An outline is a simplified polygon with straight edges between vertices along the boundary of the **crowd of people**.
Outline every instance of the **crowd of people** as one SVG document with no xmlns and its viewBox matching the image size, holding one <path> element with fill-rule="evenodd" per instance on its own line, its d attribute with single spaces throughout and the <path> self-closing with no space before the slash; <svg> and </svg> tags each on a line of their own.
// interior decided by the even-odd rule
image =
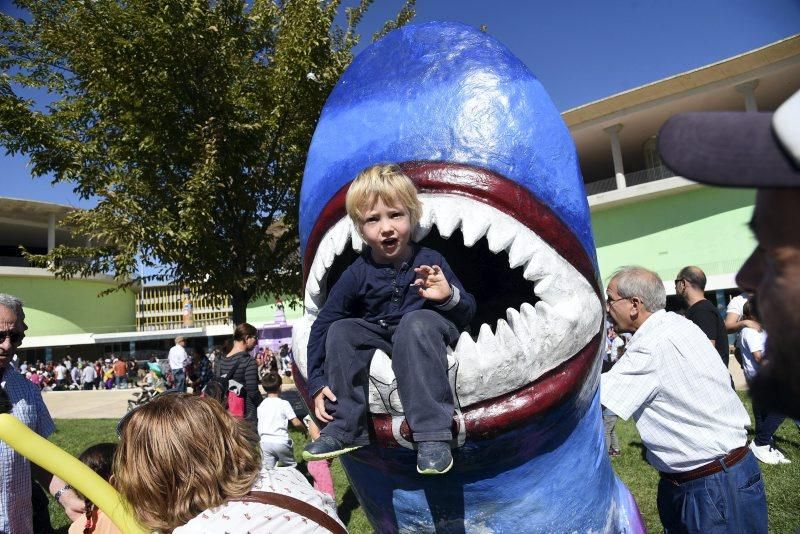
<svg viewBox="0 0 800 534">
<path fill-rule="evenodd" d="M 44 362 L 40 360 L 31 363 L 14 358 L 10 363 L 18 372 L 43 391 L 126 389 L 141 386 L 163 389 L 177 388 L 183 390 L 188 386 L 200 393 L 213 375 L 213 362 L 223 351 L 225 347 L 217 347 L 205 353 L 201 348 L 192 347 L 179 354 L 177 361 L 174 365 L 151 354 L 145 360 L 137 360 L 121 355 L 110 354 L 93 362 L 67 356 L 57 361 Z M 271 372 L 291 376 L 292 353 L 287 344 L 282 344 L 276 352 L 267 346 L 257 350 L 255 358 L 259 379 Z M 176 345 L 184 347 L 186 343 L 185 337 Z"/>
<path fill-rule="evenodd" d="M 57 362 L 43 362 L 39 360 L 33 363 L 18 360 L 10 362 L 22 375 L 43 391 L 57 391 L 81 389 L 85 390 L 98 389 L 115 389 L 128 388 L 130 384 L 136 382 L 137 371 L 134 361 L 128 361 L 123 357 L 117 357 L 112 354 L 107 358 L 94 361 L 83 361 L 80 357 L 74 362 L 72 357 L 68 356 Z"/>
</svg>

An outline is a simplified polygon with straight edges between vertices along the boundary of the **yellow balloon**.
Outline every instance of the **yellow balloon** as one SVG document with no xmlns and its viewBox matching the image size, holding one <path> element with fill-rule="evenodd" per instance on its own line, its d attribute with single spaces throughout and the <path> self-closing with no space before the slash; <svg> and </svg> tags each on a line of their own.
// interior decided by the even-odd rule
<svg viewBox="0 0 800 534">
<path fill-rule="evenodd" d="M 19 453 L 46 470 L 67 482 L 102 510 L 122 532 L 132 534 L 147 533 L 150 531 L 138 523 L 132 514 L 130 506 L 112 486 L 79 460 L 37 434 L 10 414 L 0 414 L 0 438 Z"/>
</svg>

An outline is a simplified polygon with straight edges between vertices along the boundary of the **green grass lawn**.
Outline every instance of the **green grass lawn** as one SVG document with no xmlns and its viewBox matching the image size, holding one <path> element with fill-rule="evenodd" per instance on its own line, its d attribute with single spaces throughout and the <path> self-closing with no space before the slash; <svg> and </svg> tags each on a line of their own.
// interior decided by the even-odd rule
<svg viewBox="0 0 800 534">
<path fill-rule="evenodd" d="M 761 464 L 766 482 L 770 531 L 777 533 L 794 533 L 800 526 L 800 439 L 800 433 L 793 422 L 787 420 L 776 433 L 777 444 L 794 463 L 787 465 L 774 466 Z M 661 532 L 656 505 L 656 488 L 659 475 L 644 461 L 644 450 L 633 422 L 619 421 L 617 429 L 622 448 L 622 455 L 612 459 L 613 467 L 635 496 L 649 531 Z M 72 454 L 77 455 L 87 446 L 104 441 L 114 441 L 116 420 L 56 420 L 58 430 L 52 437 L 52 441 Z M 340 515 L 353 534 L 367 533 L 372 531 L 366 518 L 349 486 L 348 481 L 338 459 L 332 469 Z M 59 507 L 51 502 L 51 516 L 54 527 L 65 532 L 69 521 Z M 299 459 L 306 437 L 293 431 L 292 436 L 295 442 L 295 453 Z M 751 409 L 749 400 L 741 393 L 746 408 Z"/>
</svg>

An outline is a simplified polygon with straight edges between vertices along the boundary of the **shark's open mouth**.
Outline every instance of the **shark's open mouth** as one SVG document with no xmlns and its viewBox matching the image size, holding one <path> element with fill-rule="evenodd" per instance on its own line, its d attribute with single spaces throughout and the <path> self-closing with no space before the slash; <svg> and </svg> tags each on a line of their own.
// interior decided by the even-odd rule
<svg viewBox="0 0 800 534">
<path fill-rule="evenodd" d="M 601 340 L 603 313 L 600 292 L 591 260 L 573 233 L 524 187 L 501 176 L 479 168 L 443 163 L 408 163 L 401 166 L 417 186 L 424 209 L 413 239 L 442 253 L 467 290 L 475 296 L 478 310 L 469 332 L 463 332 L 454 350 L 448 354 L 451 379 L 462 418 L 461 434 L 477 440 L 514 427 L 552 407 L 576 391 L 594 365 Z M 305 254 L 305 317 L 295 325 L 295 361 L 302 375 L 306 377 L 306 348 L 310 327 L 325 301 L 327 291 L 364 245 L 344 211 L 346 185 L 325 207 L 310 235 Z M 388 356 L 377 350 L 371 365 L 370 404 L 372 427 L 377 440 L 390 445 L 410 437 L 406 424 L 398 425 L 402 411 Z"/>
</svg>

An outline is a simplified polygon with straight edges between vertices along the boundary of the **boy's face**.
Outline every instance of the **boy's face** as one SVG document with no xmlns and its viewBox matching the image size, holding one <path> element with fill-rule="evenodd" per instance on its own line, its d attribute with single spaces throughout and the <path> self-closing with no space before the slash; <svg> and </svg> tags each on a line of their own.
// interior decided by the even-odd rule
<svg viewBox="0 0 800 534">
<path fill-rule="evenodd" d="M 386 205 L 381 198 L 377 198 L 372 206 L 363 213 L 363 221 L 360 226 L 362 235 L 372 252 L 372 258 L 378 263 L 389 263 L 398 266 L 410 256 L 411 251 L 409 244 L 412 229 L 408 210 L 400 203 L 396 201 L 390 205 Z"/>
</svg>

